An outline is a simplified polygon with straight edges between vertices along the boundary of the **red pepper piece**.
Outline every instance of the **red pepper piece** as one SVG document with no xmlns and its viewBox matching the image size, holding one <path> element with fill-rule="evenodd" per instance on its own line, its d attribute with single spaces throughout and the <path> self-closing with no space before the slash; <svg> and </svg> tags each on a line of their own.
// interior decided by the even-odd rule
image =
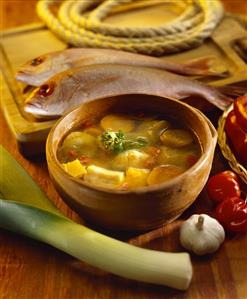
<svg viewBox="0 0 247 299">
<path fill-rule="evenodd" d="M 218 206 L 216 210 L 216 217 L 219 222 L 223 225 L 226 230 L 233 232 L 237 232 L 246 233 L 247 231 L 247 206 L 246 202 L 242 199 L 238 197 L 233 197 L 225 200 L 221 202 Z"/>
<path fill-rule="evenodd" d="M 240 96 L 242 97 L 238 97 L 234 102 L 234 110 L 236 117 L 238 123 L 245 132 L 247 133 L 247 96 Z"/>
<path fill-rule="evenodd" d="M 82 127 L 85 129 L 92 127 L 94 124 L 95 123 L 91 120 L 87 120 L 82 123 Z"/>
<path fill-rule="evenodd" d="M 214 201 L 219 202 L 220 202 L 228 198 L 235 197 L 240 197 L 241 193 L 240 188 L 237 177 L 232 171 L 225 171 L 223 172 L 211 177 L 208 182 L 207 186 L 207 190 L 209 198 Z"/>
<path fill-rule="evenodd" d="M 78 154 L 76 150 L 72 149 L 68 151 L 68 156 L 71 158 L 77 158 L 78 156 Z"/>
<path fill-rule="evenodd" d="M 81 164 L 86 165 L 90 163 L 91 159 L 87 156 L 81 156 L 80 155 L 79 160 L 81 163 Z"/>
<path fill-rule="evenodd" d="M 225 130 L 228 138 L 230 142 L 229 142 L 238 160 L 246 167 L 247 167 L 247 157 L 246 159 L 247 153 L 247 134 L 240 126 L 237 122 L 236 116 L 234 111 L 232 111 L 228 114 L 225 125 Z"/>
</svg>

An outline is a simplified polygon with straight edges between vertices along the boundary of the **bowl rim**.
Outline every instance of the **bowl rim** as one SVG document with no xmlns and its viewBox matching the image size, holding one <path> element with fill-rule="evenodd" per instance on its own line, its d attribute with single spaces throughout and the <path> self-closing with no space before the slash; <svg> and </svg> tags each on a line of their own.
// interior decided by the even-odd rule
<svg viewBox="0 0 247 299">
<path fill-rule="evenodd" d="M 151 186 L 138 187 L 130 190 L 112 189 L 90 184 L 79 178 L 74 177 L 68 174 L 63 168 L 52 148 L 52 141 L 53 135 L 55 131 L 59 125 L 64 119 L 77 110 L 81 110 L 84 106 L 93 102 L 98 101 L 107 100 L 107 98 L 113 98 L 111 97 L 105 97 L 103 98 L 97 99 L 86 102 L 70 110 L 60 117 L 57 121 L 52 127 L 48 135 L 46 143 L 46 158 L 48 166 L 49 173 L 50 173 L 50 169 L 47 157 L 49 155 L 53 165 L 60 174 L 64 176 L 67 180 L 71 180 L 77 184 L 94 192 L 100 192 L 108 194 L 116 194 L 120 195 L 133 194 L 143 194 L 155 192 L 158 192 L 167 187 L 170 187 L 177 184 L 177 182 L 184 178 L 189 172 L 192 174 L 197 171 L 208 158 L 211 153 L 211 150 L 215 149 L 217 142 L 217 132 L 209 119 L 199 110 L 190 105 L 179 100 L 173 98 L 169 98 L 165 97 L 164 99 L 175 102 L 179 105 L 184 106 L 198 117 L 200 121 L 204 120 L 207 124 L 203 125 L 211 136 L 211 144 L 208 140 L 204 151 L 196 162 L 196 163 L 181 174 L 163 183 L 151 185 Z M 162 98 L 161 96 L 149 95 L 153 97 Z M 126 96 L 130 96 L 128 93 Z"/>
</svg>

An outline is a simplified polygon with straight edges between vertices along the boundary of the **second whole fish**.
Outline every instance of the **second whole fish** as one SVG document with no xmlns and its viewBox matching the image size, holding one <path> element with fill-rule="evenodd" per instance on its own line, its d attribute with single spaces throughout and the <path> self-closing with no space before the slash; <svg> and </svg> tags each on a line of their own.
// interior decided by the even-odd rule
<svg viewBox="0 0 247 299">
<path fill-rule="evenodd" d="M 155 68 L 164 70 L 183 75 L 206 76 L 224 76 L 224 73 L 218 73 L 210 69 L 209 63 L 213 60 L 208 57 L 194 59 L 184 64 L 172 62 L 159 58 L 116 50 L 87 48 L 72 48 L 61 51 L 51 52 L 35 58 L 25 63 L 19 70 L 16 75 L 16 79 L 18 80 L 34 86 L 39 86 L 56 74 L 75 67 L 81 67 L 86 65 L 101 64 L 116 64 L 131 65 Z"/>
<path fill-rule="evenodd" d="M 223 110 L 231 103 L 231 99 L 222 94 L 220 91 L 213 87 L 208 86 L 197 81 L 185 77 L 160 70 L 142 67 L 119 65 L 105 65 L 93 65 L 76 68 L 60 73 L 33 91 L 26 100 L 24 106 L 24 111 L 31 114 L 38 119 L 46 119 L 59 117 L 69 110 L 86 101 L 107 97 L 128 94 L 144 94 L 155 95 L 168 98 L 181 99 L 191 96 L 198 96 L 198 98 L 203 98 L 214 105 Z"/>
</svg>

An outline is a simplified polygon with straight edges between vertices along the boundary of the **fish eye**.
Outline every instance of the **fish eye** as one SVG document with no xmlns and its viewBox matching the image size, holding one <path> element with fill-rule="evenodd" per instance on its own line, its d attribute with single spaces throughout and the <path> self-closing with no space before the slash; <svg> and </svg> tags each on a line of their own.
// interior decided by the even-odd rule
<svg viewBox="0 0 247 299">
<path fill-rule="evenodd" d="M 44 61 L 44 57 L 38 57 L 36 58 L 31 61 L 31 65 L 34 66 L 36 66 L 40 64 Z"/>
<path fill-rule="evenodd" d="M 55 88 L 55 83 L 51 82 L 52 83 L 46 84 L 41 85 L 38 91 L 38 93 L 40 96 L 44 97 L 48 96 L 52 94 Z"/>
</svg>

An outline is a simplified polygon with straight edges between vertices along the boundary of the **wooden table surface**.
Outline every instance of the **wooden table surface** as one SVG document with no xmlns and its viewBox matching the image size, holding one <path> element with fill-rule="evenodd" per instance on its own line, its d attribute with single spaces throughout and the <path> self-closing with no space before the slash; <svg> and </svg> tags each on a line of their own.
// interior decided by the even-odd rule
<svg viewBox="0 0 247 299">
<path fill-rule="evenodd" d="M 157 286 L 140 283 L 123 279 L 96 269 L 77 260 L 49 246 L 0 229 L 0 299 L 64 299 L 125 298 L 151 299 L 165 298 L 242 299 L 247 299 L 247 235 L 228 236 L 224 244 L 216 254 L 202 258 L 192 257 L 194 275 L 190 288 L 184 292 L 174 290 L 161 286 Z M 15 141 L 10 132 L 1 113 L 0 116 L 0 141 L 23 166 L 46 193 L 65 214 L 78 222 L 83 221 L 64 204 L 55 191 L 49 178 L 45 161 L 29 161 L 22 157 L 17 149 Z M 1 30 L 31 22 L 39 21 L 34 11 L 36 1 L 1 1 L 0 18 L 0 26 Z M 178 249 L 178 229 L 174 224 L 162 229 L 163 236 L 142 245 L 155 249 L 173 251 Z M 187 211 L 188 215 L 197 212 L 206 212 L 210 209 L 210 205 L 203 193 L 193 206 Z M 233 12 L 247 14 L 247 1 L 224 1 L 224 3 L 227 10 Z M 222 161 L 217 160 L 215 164 L 218 170 L 222 167 Z M 136 244 L 145 243 L 145 237 L 144 241 L 137 238 Z"/>
</svg>

